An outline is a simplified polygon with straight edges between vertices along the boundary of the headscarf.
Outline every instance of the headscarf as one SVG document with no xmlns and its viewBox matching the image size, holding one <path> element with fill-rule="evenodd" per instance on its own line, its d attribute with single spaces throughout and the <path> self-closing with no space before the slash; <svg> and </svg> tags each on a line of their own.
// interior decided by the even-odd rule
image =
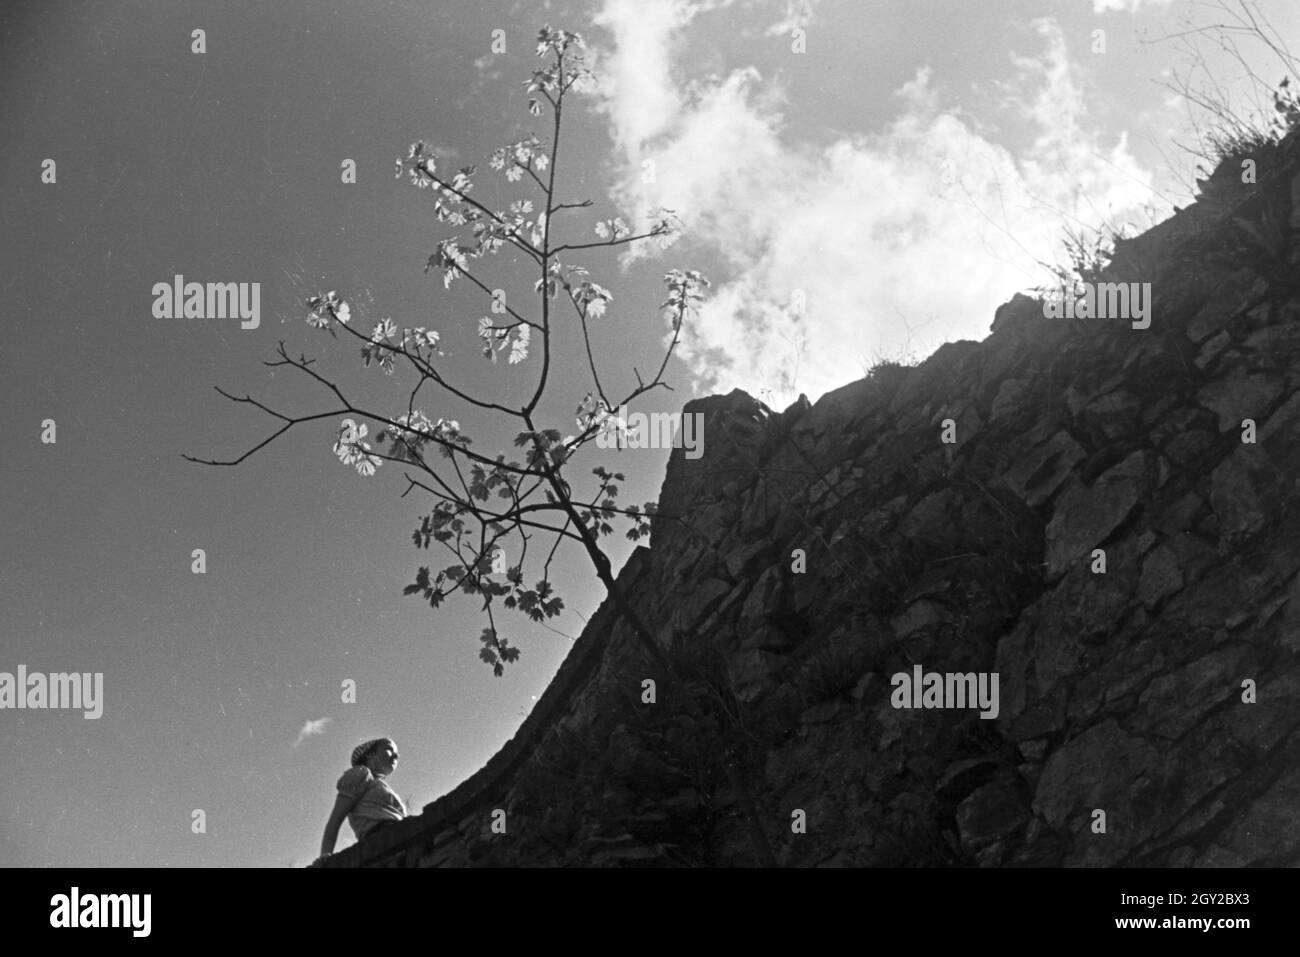
<svg viewBox="0 0 1300 957">
<path fill-rule="evenodd" d="M 365 742 L 352 750 L 351 757 L 351 766 L 358 766 L 363 764 L 371 752 L 377 747 L 386 743 L 393 743 L 391 739 L 386 737 L 382 737 Z"/>
</svg>

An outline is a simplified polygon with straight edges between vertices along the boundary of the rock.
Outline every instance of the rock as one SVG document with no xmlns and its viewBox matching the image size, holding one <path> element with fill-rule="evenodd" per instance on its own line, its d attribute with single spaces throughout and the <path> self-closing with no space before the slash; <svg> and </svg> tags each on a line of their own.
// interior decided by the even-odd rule
<svg viewBox="0 0 1300 957">
<path fill-rule="evenodd" d="M 746 650 L 738 653 L 732 663 L 732 678 L 735 683 L 737 697 L 743 701 L 752 701 L 763 692 L 769 678 L 780 666 L 781 660 L 779 656 L 760 650 Z"/>
<path fill-rule="evenodd" d="M 962 847 L 968 853 L 976 853 L 992 846 L 1024 826 L 1031 815 L 1016 790 L 1008 783 L 996 781 L 979 787 L 959 805 L 956 816 Z"/>
<path fill-rule="evenodd" d="M 1010 379 L 1003 381 L 994 400 L 990 414 L 990 421 L 995 422 L 1023 411 L 1026 404 L 1026 396 L 1029 391 L 1029 380 L 1023 379 Z"/>
<path fill-rule="evenodd" d="M 1264 293 L 1266 285 L 1253 270 L 1243 268 L 1229 276 L 1187 324 L 1185 334 L 1193 343 L 1200 343 L 1229 323 L 1241 309 Z"/>
<path fill-rule="evenodd" d="M 861 701 L 871 693 L 872 687 L 880 682 L 879 677 L 871 672 L 863 675 L 854 688 L 852 694 L 853 699 L 857 701 Z"/>
<path fill-rule="evenodd" d="M 1294 437 L 1300 430 L 1300 392 L 1295 392 L 1262 424 L 1258 431 L 1258 442 L 1270 456 L 1282 459 L 1286 452 L 1294 448 Z"/>
<path fill-rule="evenodd" d="M 1005 333 L 1023 330 L 1043 318 L 1043 306 L 1041 301 L 1027 296 L 1021 293 L 1015 293 L 1012 299 L 997 308 L 993 322 L 990 328 L 993 333 Z"/>
<path fill-rule="evenodd" d="M 1284 381 L 1280 376 L 1272 374 L 1257 374 L 1249 375 L 1239 370 L 1230 377 L 1213 382 L 1202 388 L 1197 395 L 1198 402 L 1218 415 L 1220 432 L 1240 430 L 1243 419 L 1249 417 L 1259 421 L 1263 420 L 1270 405 L 1282 392 Z"/>
<path fill-rule="evenodd" d="M 867 412 L 877 391 L 876 384 L 866 377 L 826 393 L 813 405 L 808 422 L 816 422 L 818 425 L 836 423 L 841 429 Z"/>
<path fill-rule="evenodd" d="M 1275 783 L 1234 816 L 1234 820 L 1221 832 L 1203 860 L 1198 862 L 1198 866 L 1223 866 L 1210 861 L 1227 862 L 1231 860 L 1241 862 L 1230 866 L 1257 867 L 1261 866 L 1294 867 L 1300 864 L 1300 769 L 1292 768 L 1277 779 Z"/>
<path fill-rule="evenodd" d="M 1294 733 L 1295 715 L 1300 712 L 1300 667 L 1293 666 L 1269 677 L 1260 676 L 1257 681 L 1257 704 L 1234 706 L 1223 714 L 1222 726 L 1239 747 L 1244 747 L 1249 758 L 1262 761 L 1283 738 Z M 1241 688 L 1239 682 L 1235 693 L 1240 701 Z"/>
<path fill-rule="evenodd" d="M 964 798 L 978 787 L 988 782 L 1001 766 L 1000 761 L 992 757 L 977 757 L 954 762 L 945 769 L 936 784 L 935 789 L 936 796 L 943 802 L 958 801 Z"/>
<path fill-rule="evenodd" d="M 1243 353 L 1264 361 L 1268 366 L 1285 370 L 1293 367 L 1297 359 L 1300 359 L 1300 326 L 1290 323 L 1268 326 L 1251 334 L 1242 345 Z"/>
<path fill-rule="evenodd" d="M 1126 734 L 1113 718 L 1091 727 L 1056 750 L 1046 762 L 1032 804 L 1034 812 L 1042 816 L 1049 826 L 1062 826 L 1071 821 L 1079 822 L 1090 816 L 1094 808 L 1114 807 L 1117 796 L 1131 792 L 1133 783 L 1153 762 L 1157 751 L 1142 739 Z"/>
<path fill-rule="evenodd" d="M 1260 487 L 1267 483 L 1274 466 L 1260 455 L 1256 447 L 1246 445 L 1239 448 L 1216 468 L 1212 475 L 1210 503 L 1219 521 L 1220 534 L 1226 541 L 1239 542 L 1251 537 L 1263 527 L 1268 513 Z"/>
<path fill-rule="evenodd" d="M 1204 716 L 1230 698 L 1235 697 L 1240 690 L 1233 679 L 1243 672 L 1243 664 L 1248 657 L 1245 649 L 1238 645 L 1216 650 L 1171 673 L 1159 677 L 1150 682 L 1139 699 L 1139 706 L 1143 712 L 1131 727 L 1172 740 L 1181 737 Z"/>
<path fill-rule="evenodd" d="M 786 633 L 781 629 L 772 625 L 761 625 L 755 631 L 747 633 L 741 642 L 739 647 L 743 650 L 759 649 L 773 651 L 783 651 L 791 647 L 794 643 Z"/>
<path fill-rule="evenodd" d="M 1117 389 L 1089 402 L 1079 415 L 1085 421 L 1095 423 L 1109 439 L 1113 440 L 1134 430 L 1136 424 L 1140 419 L 1143 403 L 1138 397 L 1124 389 Z"/>
<path fill-rule="evenodd" d="M 898 638 L 906 639 L 916 632 L 943 622 L 947 617 L 940 605 L 924 599 L 911 604 L 906 611 L 892 620 L 891 625 Z"/>
<path fill-rule="evenodd" d="M 1119 373 L 1113 373 L 1098 382 L 1094 377 L 1082 377 L 1069 385 L 1065 392 L 1065 402 L 1072 418 L 1078 418 L 1084 410 L 1122 385 L 1126 379 Z M 1151 349 L 1149 340 L 1144 340 L 1141 346 L 1142 350 Z"/>
<path fill-rule="evenodd" d="M 337 865 L 412 866 L 749 866 L 757 861 L 734 779 L 739 775 L 784 866 L 1300 866 L 1300 755 L 1295 738 L 1300 689 L 1300 297 L 1284 277 L 1266 291 L 1254 269 L 1224 270 L 1218 251 L 1241 236 L 1223 211 L 1246 215 L 1300 196 L 1300 131 L 1289 136 L 1256 190 L 1243 190 L 1229 164 L 1216 174 L 1206 199 L 1117 248 L 1105 280 L 1153 283 L 1153 326 L 1043 320 L 1041 301 L 1020 294 L 999 309 L 987 340 L 947 344 L 915 369 L 890 367 L 777 415 L 742 392 L 690 401 L 684 411 L 705 415 L 704 457 L 671 453 L 661 493 L 649 548 L 637 547 L 618 575 L 619 586 L 659 644 L 689 668 L 662 677 L 653 706 L 639 698 L 647 666 L 630 626 L 607 599 L 593 615 L 529 719 L 487 765 L 394 834 L 340 853 Z M 1000 714 L 893 708 L 891 676 L 917 663 L 930 672 L 998 672 Z M 490 834 L 491 811 L 508 807 L 511 840 Z M 787 833 L 792 809 L 808 812 L 808 834 Z M 957 421 L 957 445 L 939 443 L 939 422 Z M 1257 421 L 1257 444 L 1241 444 L 1241 419 Z M 1095 808 L 1108 813 L 1105 837 L 1089 830 Z M 802 574 L 790 568 L 794 548 L 805 550 Z M 1257 701 L 1242 701 L 1245 679 L 1255 682 Z M 1093 571 L 1093 549 L 1104 548 L 1106 568 Z"/>
<path fill-rule="evenodd" d="M 1204 342 L 1195 360 L 1195 364 L 1202 370 L 1207 369 L 1232 341 L 1231 337 L 1225 332 L 1220 331 Z"/>
<path fill-rule="evenodd" d="M 774 606 L 773 597 L 781 582 L 781 572 L 777 566 L 769 566 L 761 574 L 750 590 L 741 609 L 737 625 L 743 640 L 767 623 L 770 609 Z"/>
<path fill-rule="evenodd" d="M 709 579 L 698 584 L 689 590 L 678 605 L 670 623 L 671 627 L 689 632 L 703 622 L 708 613 L 734 590 L 731 584 L 719 579 Z"/>
<path fill-rule="evenodd" d="M 1174 465 L 1183 468 L 1188 468 L 1201 461 L 1204 454 L 1215 445 L 1215 436 L 1209 432 L 1197 429 L 1190 429 L 1174 437 L 1165 448 L 1165 454 Z"/>
<path fill-rule="evenodd" d="M 1125 520 L 1138 501 L 1146 495 L 1152 484 L 1145 453 L 1134 452 L 1104 474 L 1089 488 L 1076 483 L 1058 498 L 1052 520 L 1047 527 L 1047 574 L 1049 581 L 1059 579 L 1074 561 L 1089 554 L 1117 527 Z"/>
<path fill-rule="evenodd" d="M 1037 763 L 1041 761 L 1047 749 L 1047 741 L 1044 739 L 1036 739 L 1038 740 L 1022 741 L 1018 746 L 1021 754 L 1028 761 Z"/>
<path fill-rule="evenodd" d="M 800 719 L 802 724 L 819 724 L 832 721 L 843 711 L 843 703 L 838 700 L 831 700 L 815 705 L 804 712 Z"/>
<path fill-rule="evenodd" d="M 1172 549 L 1161 545 L 1144 562 L 1138 589 L 1139 599 L 1149 608 L 1153 608 L 1160 600 L 1182 588 L 1184 581 L 1176 556 Z"/>
<path fill-rule="evenodd" d="M 1036 507 L 1049 500 L 1061 485 L 1070 477 L 1075 466 L 1086 458 L 1086 454 L 1067 432 L 1062 431 L 1054 434 L 1051 438 L 1018 461 L 1006 474 L 1006 482 L 1030 507 Z"/>
<path fill-rule="evenodd" d="M 764 556 L 769 553 L 770 545 L 764 540 L 732 550 L 725 559 L 725 565 L 727 573 L 733 580 L 739 580 L 748 575 L 758 567 Z"/>
</svg>

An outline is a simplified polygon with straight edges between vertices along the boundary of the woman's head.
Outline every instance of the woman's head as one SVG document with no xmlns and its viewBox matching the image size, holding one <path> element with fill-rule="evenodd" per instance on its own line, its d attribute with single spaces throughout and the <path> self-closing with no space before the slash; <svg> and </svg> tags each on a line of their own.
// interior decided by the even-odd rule
<svg viewBox="0 0 1300 957">
<path fill-rule="evenodd" d="M 380 738 L 365 742 L 353 750 L 350 763 L 354 766 L 364 765 L 377 775 L 390 774 L 394 770 L 399 757 L 396 745 L 390 738 Z"/>
</svg>

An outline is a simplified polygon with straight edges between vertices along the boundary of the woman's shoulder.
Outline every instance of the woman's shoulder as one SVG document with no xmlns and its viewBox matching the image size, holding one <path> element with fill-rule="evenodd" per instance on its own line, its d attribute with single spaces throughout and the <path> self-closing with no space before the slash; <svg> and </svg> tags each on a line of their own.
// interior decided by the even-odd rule
<svg viewBox="0 0 1300 957">
<path fill-rule="evenodd" d="M 350 767 L 337 781 L 337 788 L 340 792 L 353 795 L 358 794 L 371 783 L 372 774 L 369 768 L 363 765 Z"/>
</svg>

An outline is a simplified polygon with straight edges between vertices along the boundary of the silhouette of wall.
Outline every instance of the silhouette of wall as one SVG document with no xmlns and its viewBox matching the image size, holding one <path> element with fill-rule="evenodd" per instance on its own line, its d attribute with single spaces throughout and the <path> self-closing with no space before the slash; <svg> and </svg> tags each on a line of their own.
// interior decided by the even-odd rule
<svg viewBox="0 0 1300 957">
<path fill-rule="evenodd" d="M 1042 301 L 1019 294 L 999 309 L 985 341 L 947 343 L 917 368 L 884 367 L 810 405 L 803 399 L 778 415 L 739 391 L 686 404 L 704 415 L 704 456 L 693 461 L 674 450 L 660 500 L 649 549 L 638 549 L 618 577 L 663 647 L 687 672 L 722 676 L 712 685 L 657 674 L 606 601 L 519 732 L 481 771 L 416 817 L 330 859 L 329 866 L 754 864 L 759 858 L 742 809 L 746 794 L 781 865 L 1300 865 L 1300 392 L 1300 137 L 1254 153 L 1258 183 L 1241 183 L 1239 159 L 1220 164 L 1196 203 L 1138 238 L 1119 242 L 1103 281 L 1151 283 L 1153 309 L 1149 329 L 1122 319 L 1046 319 Z M 976 708 L 895 708 L 892 675 L 925 672 L 998 674 L 998 715 L 984 719 Z M 505 834 L 492 832 L 493 811 L 505 811 Z M 657 681 L 656 703 L 645 703 L 645 678 Z"/>
</svg>

